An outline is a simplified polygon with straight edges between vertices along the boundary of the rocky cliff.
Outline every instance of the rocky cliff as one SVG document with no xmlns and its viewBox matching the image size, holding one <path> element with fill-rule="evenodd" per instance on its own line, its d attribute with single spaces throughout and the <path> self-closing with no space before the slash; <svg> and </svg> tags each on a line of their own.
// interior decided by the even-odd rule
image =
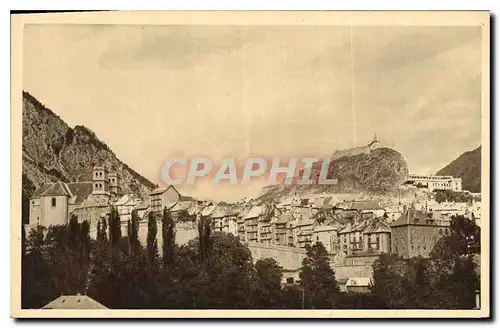
<svg viewBox="0 0 500 328">
<path fill-rule="evenodd" d="M 61 180 L 66 182 L 83 181 L 91 180 L 92 167 L 96 165 L 104 165 L 107 169 L 116 171 L 120 179 L 122 189 L 126 192 L 134 192 L 142 196 L 156 186 L 151 182 L 119 160 L 111 149 L 90 130 L 83 126 L 70 127 L 53 112 L 28 93 L 23 91 L 23 131 L 22 152 L 23 198 L 30 197 L 34 190 L 45 182 Z"/>
</svg>

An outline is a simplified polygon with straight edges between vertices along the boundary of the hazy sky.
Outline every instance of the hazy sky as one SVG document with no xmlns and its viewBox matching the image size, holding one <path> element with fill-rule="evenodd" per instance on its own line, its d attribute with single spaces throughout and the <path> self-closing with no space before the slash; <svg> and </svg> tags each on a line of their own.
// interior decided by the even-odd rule
<svg viewBox="0 0 500 328">
<path fill-rule="evenodd" d="M 401 152 L 407 161 L 411 172 L 434 173 L 463 152 L 478 147 L 481 139 L 481 32 L 479 27 L 354 27 L 332 26 L 233 26 L 32 25 L 24 28 L 24 88 L 71 125 L 86 125 L 114 150 L 117 157 L 154 182 L 161 184 L 160 171 L 165 159 L 175 154 L 210 156 L 217 159 L 226 156 L 243 157 L 247 155 L 280 156 L 329 155 L 335 150 L 368 143 L 375 133 L 387 145 Z M 233 199 L 255 194 L 261 185 L 226 187 L 203 184 L 182 191 L 199 197 Z"/>
</svg>

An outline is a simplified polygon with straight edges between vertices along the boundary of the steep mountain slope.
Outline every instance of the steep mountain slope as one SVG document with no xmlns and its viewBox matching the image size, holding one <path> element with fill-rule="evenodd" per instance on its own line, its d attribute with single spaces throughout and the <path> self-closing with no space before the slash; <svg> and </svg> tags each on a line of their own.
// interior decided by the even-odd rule
<svg viewBox="0 0 500 328">
<path fill-rule="evenodd" d="M 462 154 L 456 159 L 436 173 L 438 175 L 449 175 L 462 178 L 462 188 L 474 192 L 481 192 L 481 146 L 471 151 L 468 151 Z"/>
<path fill-rule="evenodd" d="M 23 92 L 23 141 L 22 145 L 23 187 L 23 197 L 30 197 L 34 190 L 45 182 L 61 180 L 67 182 L 91 180 L 92 167 L 96 165 L 103 165 L 108 169 L 118 172 L 122 188 L 125 192 L 130 191 L 143 195 L 156 186 L 152 182 L 143 177 L 118 159 L 111 149 L 103 142 L 99 140 L 94 133 L 84 126 L 76 126 L 73 130 L 66 123 L 27 92 Z"/>
<path fill-rule="evenodd" d="M 263 189 L 259 198 L 264 199 L 277 198 L 290 195 L 294 193 L 304 194 L 319 193 L 346 193 L 357 192 L 380 193 L 387 193 L 403 184 L 408 174 L 408 169 L 407 164 L 402 155 L 398 152 L 389 148 L 378 148 L 373 150 L 368 154 L 362 153 L 360 154 L 338 158 L 330 162 L 329 169 L 331 176 L 338 179 L 338 184 L 334 185 L 297 185 L 282 187 L 284 186 L 268 186 Z"/>
</svg>

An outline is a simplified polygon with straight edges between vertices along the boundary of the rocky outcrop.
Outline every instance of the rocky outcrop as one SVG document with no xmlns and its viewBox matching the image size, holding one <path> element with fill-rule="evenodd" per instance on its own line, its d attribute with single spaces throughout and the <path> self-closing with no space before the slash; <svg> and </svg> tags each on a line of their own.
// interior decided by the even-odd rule
<svg viewBox="0 0 500 328">
<path fill-rule="evenodd" d="M 338 179 L 338 184 L 334 185 L 314 185 L 268 186 L 263 189 L 259 198 L 264 199 L 275 199 L 296 193 L 301 194 L 328 193 L 356 193 L 360 192 L 369 193 L 385 193 L 392 192 L 404 183 L 408 175 L 408 166 L 402 155 L 398 152 L 390 148 L 377 148 L 367 152 L 362 152 L 355 155 L 350 155 L 337 158 L 331 161 L 329 165 L 329 176 Z"/>
</svg>

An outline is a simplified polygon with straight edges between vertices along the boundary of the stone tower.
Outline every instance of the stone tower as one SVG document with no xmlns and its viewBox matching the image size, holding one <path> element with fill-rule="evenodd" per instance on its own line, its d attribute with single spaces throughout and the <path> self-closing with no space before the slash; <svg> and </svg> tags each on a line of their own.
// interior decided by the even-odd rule
<svg viewBox="0 0 500 328">
<path fill-rule="evenodd" d="M 115 172 L 109 172 L 107 176 L 109 186 L 109 190 L 112 196 L 115 196 L 120 195 L 121 188 L 120 187 L 117 173 Z"/>
<path fill-rule="evenodd" d="M 109 184 L 107 176 L 107 170 L 102 166 L 95 166 L 93 169 L 92 178 L 92 182 L 93 186 L 92 193 L 95 199 L 99 204 L 106 205 L 109 203 L 110 194 L 109 189 Z"/>
</svg>

